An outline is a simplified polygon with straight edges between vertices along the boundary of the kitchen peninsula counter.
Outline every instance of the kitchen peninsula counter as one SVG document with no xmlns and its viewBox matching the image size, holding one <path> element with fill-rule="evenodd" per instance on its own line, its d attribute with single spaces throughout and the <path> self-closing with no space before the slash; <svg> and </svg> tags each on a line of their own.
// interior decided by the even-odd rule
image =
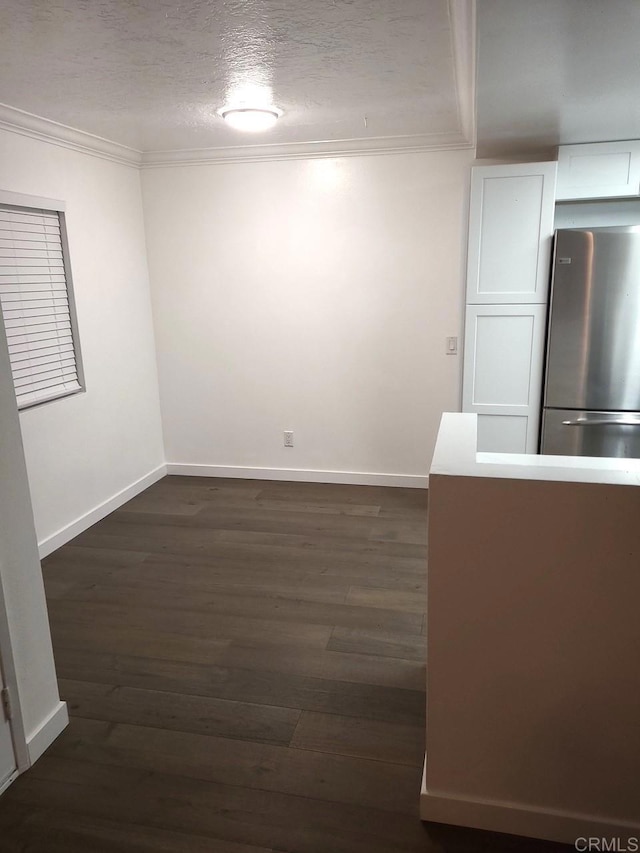
<svg viewBox="0 0 640 853">
<path fill-rule="evenodd" d="M 427 749 L 421 803 L 423 819 L 574 843 L 578 837 L 640 837 L 640 805 L 636 791 L 640 774 L 640 488 L 640 460 L 477 453 L 477 415 L 444 414 L 429 478 L 429 542 L 427 628 Z"/>
</svg>

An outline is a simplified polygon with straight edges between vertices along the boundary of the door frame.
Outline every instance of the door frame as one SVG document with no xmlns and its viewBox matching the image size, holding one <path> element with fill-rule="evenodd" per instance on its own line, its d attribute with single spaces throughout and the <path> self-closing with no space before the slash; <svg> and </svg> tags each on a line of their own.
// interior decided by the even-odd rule
<svg viewBox="0 0 640 853">
<path fill-rule="evenodd" d="M 12 713 L 9 723 L 16 763 L 16 768 L 6 781 L 0 785 L 0 795 L 13 782 L 18 775 L 30 767 L 30 763 L 19 693 L 11 637 L 2 582 L 2 574 L 0 570 L 0 673 L 4 685 L 10 693 Z"/>
<path fill-rule="evenodd" d="M 28 769 L 31 765 L 20 699 L 20 695 L 9 626 L 9 622 L 2 583 L 2 567 L 0 564 L 0 675 L 11 696 L 11 718 L 8 723 L 13 743 L 13 751 L 16 758 L 16 768 L 9 778 L 0 786 L 0 795 L 14 780 L 18 775 Z M 0 714 L 4 712 L 0 708 Z"/>
<path fill-rule="evenodd" d="M 7 606 L 10 572 L 19 571 L 24 561 L 34 562 L 27 567 L 33 572 L 36 561 L 40 569 L 32 504 L 30 500 L 28 478 L 21 437 L 21 427 L 11 372 L 4 324 L 0 318 L 0 404 L 3 430 L 7 426 L 7 441 L 3 443 L 2 454 L 22 459 L 22 464 L 17 465 L 18 470 L 10 474 L 15 479 L 8 488 L 9 495 L 19 486 L 23 494 L 17 518 L 24 519 L 25 525 L 10 542 L 0 541 L 0 668 L 4 687 L 8 688 L 11 706 L 11 717 L 9 725 L 15 759 L 16 769 L 5 782 L 0 783 L 0 794 L 4 791 L 18 775 L 31 767 L 32 763 L 25 724 L 24 712 L 28 698 L 27 693 L 23 696 L 18 677 L 18 666 L 20 659 L 16 656 L 19 634 L 12 629 L 13 615 Z M 0 200 L 6 203 L 15 203 L 28 197 L 0 191 Z M 31 203 L 44 200 L 30 196 Z"/>
</svg>

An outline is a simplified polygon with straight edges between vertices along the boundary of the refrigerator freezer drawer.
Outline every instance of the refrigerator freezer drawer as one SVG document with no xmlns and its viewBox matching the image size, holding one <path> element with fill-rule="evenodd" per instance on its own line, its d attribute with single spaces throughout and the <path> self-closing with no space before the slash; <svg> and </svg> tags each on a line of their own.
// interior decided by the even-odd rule
<svg viewBox="0 0 640 853">
<path fill-rule="evenodd" d="M 607 412 L 554 409 L 544 409 L 543 417 L 541 453 L 553 455 L 566 455 L 600 457 L 640 458 L 640 412 Z"/>
</svg>

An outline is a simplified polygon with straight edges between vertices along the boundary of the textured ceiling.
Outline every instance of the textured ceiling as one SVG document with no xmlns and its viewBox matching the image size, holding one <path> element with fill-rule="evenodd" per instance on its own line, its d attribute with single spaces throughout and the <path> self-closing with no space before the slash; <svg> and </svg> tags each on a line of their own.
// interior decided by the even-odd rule
<svg viewBox="0 0 640 853">
<path fill-rule="evenodd" d="M 2 0 L 0 7 L 0 102 L 144 151 L 221 147 L 245 144 L 286 143 L 424 135 L 461 137 L 450 7 L 448 0 L 172 0 Z M 271 132 L 249 136 L 230 129 L 216 115 L 217 108 L 243 100 L 270 101 L 272 92 L 274 103 L 286 113 Z"/>
<path fill-rule="evenodd" d="M 562 144 L 640 138 L 640 1 L 633 0 L 479 0 L 477 7 L 478 53 L 477 112 L 478 156 L 520 155 Z"/>
</svg>

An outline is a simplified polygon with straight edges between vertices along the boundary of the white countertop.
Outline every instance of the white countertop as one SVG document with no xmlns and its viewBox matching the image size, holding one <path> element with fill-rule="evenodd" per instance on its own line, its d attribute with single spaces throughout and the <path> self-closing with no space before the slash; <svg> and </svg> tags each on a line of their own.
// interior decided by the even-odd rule
<svg viewBox="0 0 640 853">
<path fill-rule="evenodd" d="M 640 486 L 640 459 L 630 459 L 547 455 L 487 453 L 477 451 L 477 415 L 465 413 L 443 413 L 429 475 L 445 475 L 496 478 L 598 483 Z"/>
</svg>

